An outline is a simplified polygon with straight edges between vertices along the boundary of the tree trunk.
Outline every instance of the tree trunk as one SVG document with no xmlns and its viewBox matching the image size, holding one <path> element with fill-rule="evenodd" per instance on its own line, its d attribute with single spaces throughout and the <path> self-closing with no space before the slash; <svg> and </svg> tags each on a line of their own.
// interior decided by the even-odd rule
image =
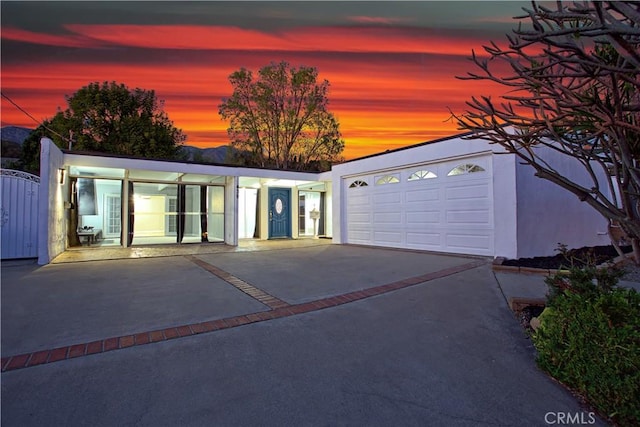
<svg viewBox="0 0 640 427">
<path fill-rule="evenodd" d="M 640 240 L 636 238 L 632 238 L 634 239 L 631 239 L 632 253 L 632 260 L 634 261 L 636 265 L 640 265 Z"/>
</svg>

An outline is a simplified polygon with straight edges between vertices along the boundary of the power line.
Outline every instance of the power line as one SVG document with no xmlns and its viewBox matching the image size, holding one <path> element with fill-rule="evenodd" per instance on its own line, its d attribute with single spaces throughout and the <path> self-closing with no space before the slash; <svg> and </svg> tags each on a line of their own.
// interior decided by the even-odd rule
<svg viewBox="0 0 640 427">
<path fill-rule="evenodd" d="M 42 123 L 21 107 L 10 98 L 6 95 L 3 93 L 0 95 L 6 99 L 19 110 L 25 114 L 35 122 L 39 124 L 40 125 L 42 125 Z"/>
<path fill-rule="evenodd" d="M 15 102 L 8 96 L 0 92 L 1 96 L 6 99 L 20 111 L 26 115 L 30 118 L 40 126 L 52 133 L 56 135 L 66 142 L 71 146 L 71 140 L 61 135 L 55 131 L 51 129 L 42 122 L 38 120 L 29 113 Z"/>
</svg>

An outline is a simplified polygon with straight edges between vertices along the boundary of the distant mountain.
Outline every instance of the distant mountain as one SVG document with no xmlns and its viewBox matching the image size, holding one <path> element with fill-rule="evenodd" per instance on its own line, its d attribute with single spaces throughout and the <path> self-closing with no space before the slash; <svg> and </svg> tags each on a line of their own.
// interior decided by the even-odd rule
<svg viewBox="0 0 640 427">
<path fill-rule="evenodd" d="M 22 144 L 33 130 L 28 128 L 15 126 L 5 126 L 0 128 L 1 142 L 1 154 L 3 158 L 10 159 L 16 159 L 21 157 Z M 212 148 L 202 148 L 186 145 L 180 148 L 185 155 L 187 161 L 191 161 L 205 163 L 225 163 L 228 146 L 223 146 Z"/>
<path fill-rule="evenodd" d="M 26 139 L 33 130 L 28 128 L 15 126 L 5 126 L 0 129 L 0 134 L 2 142 L 12 142 L 17 144 L 22 145 Z"/>
<path fill-rule="evenodd" d="M 202 148 L 186 145 L 182 147 L 182 152 L 186 154 L 186 160 L 190 161 L 206 163 L 225 163 L 228 147 L 229 146 L 223 146 L 212 148 Z"/>
<path fill-rule="evenodd" d="M 32 129 L 14 126 L 5 126 L 0 128 L 1 146 L 0 154 L 3 160 L 2 165 L 7 166 L 8 162 L 12 161 L 21 157 L 22 147 L 23 143 L 32 131 Z"/>
</svg>

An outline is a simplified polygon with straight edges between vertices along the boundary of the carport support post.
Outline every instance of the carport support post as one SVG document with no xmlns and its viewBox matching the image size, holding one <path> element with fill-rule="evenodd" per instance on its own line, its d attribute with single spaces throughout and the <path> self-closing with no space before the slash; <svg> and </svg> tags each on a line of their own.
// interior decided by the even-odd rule
<svg viewBox="0 0 640 427">
<path fill-rule="evenodd" d="M 225 243 L 232 246 L 238 246 L 238 218 L 239 178 L 236 176 L 227 176 L 225 180 L 225 204 L 224 208 L 225 214 L 224 227 Z"/>
<path fill-rule="evenodd" d="M 122 195 L 123 195 L 121 202 L 121 243 L 124 248 L 128 247 L 129 211 L 129 171 L 127 168 L 124 175 Z"/>
</svg>

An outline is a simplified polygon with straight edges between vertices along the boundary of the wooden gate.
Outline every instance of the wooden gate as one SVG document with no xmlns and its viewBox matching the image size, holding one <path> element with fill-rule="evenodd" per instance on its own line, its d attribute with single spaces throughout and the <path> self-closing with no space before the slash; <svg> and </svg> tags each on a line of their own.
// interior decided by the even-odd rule
<svg viewBox="0 0 640 427">
<path fill-rule="evenodd" d="M 40 181 L 39 177 L 21 171 L 1 169 L 1 205 L 0 210 L 1 240 L 1 259 L 33 258 L 37 257 L 38 247 L 38 202 Z"/>
</svg>

